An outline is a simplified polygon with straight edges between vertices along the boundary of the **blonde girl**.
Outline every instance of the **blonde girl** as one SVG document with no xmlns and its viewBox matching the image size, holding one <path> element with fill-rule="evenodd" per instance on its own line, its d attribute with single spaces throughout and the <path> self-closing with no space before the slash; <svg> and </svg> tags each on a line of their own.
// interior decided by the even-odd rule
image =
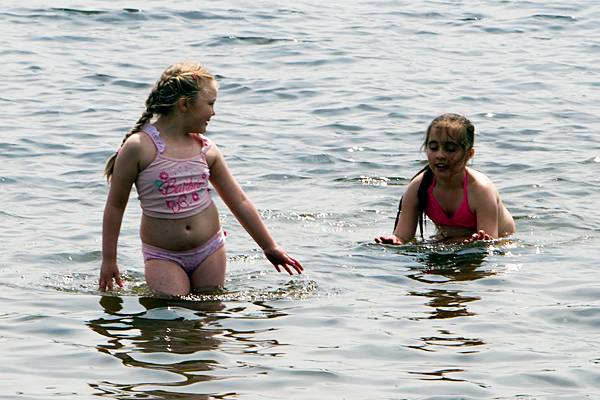
<svg viewBox="0 0 600 400">
<path fill-rule="evenodd" d="M 145 279 L 151 290 L 168 295 L 188 295 L 193 289 L 223 286 L 225 277 L 226 263 L 224 236 L 217 209 L 211 198 L 210 182 L 232 213 L 261 248 L 267 258 L 278 271 L 285 270 L 290 274 L 303 272 L 301 263 L 287 254 L 273 239 L 254 205 L 234 178 L 216 144 L 204 135 L 210 120 L 215 114 L 214 107 L 217 97 L 217 84 L 215 78 L 200 65 L 181 63 L 168 67 L 154 86 L 146 101 L 146 109 L 131 131 L 126 135 L 118 151 L 108 160 L 105 171 L 110 187 L 104 212 L 102 235 L 102 262 L 98 287 L 102 291 L 113 289 L 113 283 L 123 286 L 117 263 L 117 242 L 131 187 L 135 184 L 142 210 L 140 233 L 145 266 Z"/>
</svg>

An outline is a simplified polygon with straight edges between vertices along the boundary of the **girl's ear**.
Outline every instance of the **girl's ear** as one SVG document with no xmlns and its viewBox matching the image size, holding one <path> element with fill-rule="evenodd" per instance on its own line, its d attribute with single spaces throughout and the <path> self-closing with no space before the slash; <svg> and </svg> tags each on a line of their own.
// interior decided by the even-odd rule
<svg viewBox="0 0 600 400">
<path fill-rule="evenodd" d="M 187 111 L 190 105 L 189 99 L 186 97 L 182 96 L 177 100 L 176 105 L 178 111 L 183 112 Z"/>
<path fill-rule="evenodd" d="M 467 152 L 467 154 L 466 161 L 467 161 L 474 157 L 475 153 L 475 149 L 474 148 L 470 148 Z"/>
</svg>

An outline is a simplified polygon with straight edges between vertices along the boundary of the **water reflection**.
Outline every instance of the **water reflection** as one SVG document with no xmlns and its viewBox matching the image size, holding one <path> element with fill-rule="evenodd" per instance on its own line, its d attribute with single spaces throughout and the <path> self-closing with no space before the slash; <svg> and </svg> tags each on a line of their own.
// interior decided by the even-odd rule
<svg viewBox="0 0 600 400">
<path fill-rule="evenodd" d="M 406 275 L 410 278 L 425 283 L 438 283 L 462 281 L 472 281 L 487 277 L 495 274 L 495 272 L 481 268 L 484 262 L 494 248 L 488 248 L 483 245 L 458 246 L 449 246 L 442 245 L 438 246 L 419 246 L 420 251 L 414 255 L 418 265 L 410 269 L 413 273 Z"/>
<path fill-rule="evenodd" d="M 123 312 L 123 298 L 112 296 L 103 296 L 99 301 L 106 314 L 102 317 L 88 322 L 88 326 L 94 331 L 107 338 L 107 343 L 96 345 L 99 351 L 116 357 L 127 367 L 143 368 L 140 374 L 142 381 L 133 383 L 118 383 L 104 382 L 93 384 L 94 388 L 112 398 L 121 398 L 184 399 L 227 398 L 237 394 L 229 393 L 208 396 L 168 390 L 167 388 L 186 387 L 199 383 L 218 379 L 216 372 L 224 368 L 217 350 L 225 340 L 224 335 L 229 333 L 219 327 L 218 321 L 223 318 L 222 312 L 225 308 L 221 302 L 193 302 L 184 300 L 143 297 L 138 299 L 145 310 L 133 313 Z M 153 379 L 156 383 L 146 381 Z"/>
<path fill-rule="evenodd" d="M 445 319 L 463 316 L 470 316 L 475 314 L 467 310 L 466 304 L 480 299 L 480 296 L 464 295 L 459 290 L 453 290 L 431 289 L 423 292 L 411 291 L 408 295 L 424 297 L 430 299 L 427 305 L 434 309 L 427 318 L 430 319 Z"/>
<path fill-rule="evenodd" d="M 459 376 L 468 371 L 458 368 L 448 368 L 446 369 L 441 369 L 430 371 L 410 371 L 407 373 L 417 376 L 419 380 L 426 381 L 446 382 L 459 383 L 471 383 L 476 385 L 486 390 L 489 386 L 480 382 L 471 381 L 471 380 L 462 379 L 459 377 L 455 377 L 455 374 Z M 456 398 L 462 398 L 461 396 Z"/>
<path fill-rule="evenodd" d="M 495 271 L 485 268 L 485 261 L 490 254 L 498 251 L 496 247 L 489 247 L 484 244 L 462 246 L 449 246 L 445 245 L 431 246 L 416 246 L 411 251 L 417 264 L 409 267 L 408 277 L 424 285 L 417 286 L 407 294 L 427 299 L 426 305 L 432 309 L 423 317 L 414 318 L 420 320 L 449 320 L 459 317 L 468 317 L 477 315 L 468 309 L 469 304 L 481 300 L 479 296 L 472 294 L 476 291 L 467 283 L 495 275 Z M 430 352 L 447 350 L 458 351 L 463 354 L 477 352 L 477 348 L 485 344 L 485 341 L 479 338 L 469 337 L 453 332 L 449 329 L 441 329 L 437 326 L 436 333 L 420 337 L 419 344 L 410 346 L 412 348 Z"/>
</svg>

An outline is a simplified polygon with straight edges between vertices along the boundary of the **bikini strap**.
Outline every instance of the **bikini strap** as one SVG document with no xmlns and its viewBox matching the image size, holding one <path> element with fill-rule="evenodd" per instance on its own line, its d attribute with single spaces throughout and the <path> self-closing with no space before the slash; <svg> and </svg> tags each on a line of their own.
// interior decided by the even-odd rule
<svg viewBox="0 0 600 400">
<path fill-rule="evenodd" d="M 160 133 L 156 127 L 153 124 L 149 123 L 144 126 L 140 129 L 149 136 L 153 142 L 158 152 L 161 154 L 165 151 L 166 145 L 160 136 Z"/>
<path fill-rule="evenodd" d="M 193 134 L 193 138 L 197 140 L 200 144 L 202 147 L 202 154 L 206 155 L 208 151 L 212 145 L 212 141 L 202 134 L 198 133 L 199 134 Z"/>
<path fill-rule="evenodd" d="M 465 171 L 463 182 L 463 191 L 464 201 L 466 202 L 467 206 L 469 205 L 468 192 L 467 188 L 468 182 L 468 178 L 466 170 Z"/>
</svg>

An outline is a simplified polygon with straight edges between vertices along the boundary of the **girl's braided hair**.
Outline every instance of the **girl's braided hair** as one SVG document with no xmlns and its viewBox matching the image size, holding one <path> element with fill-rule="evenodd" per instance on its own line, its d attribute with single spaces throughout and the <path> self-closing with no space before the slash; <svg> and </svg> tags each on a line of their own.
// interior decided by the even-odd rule
<svg viewBox="0 0 600 400">
<path fill-rule="evenodd" d="M 145 102 L 146 108 L 132 129 L 127 133 L 122 141 L 121 147 L 133 133 L 137 132 L 156 115 L 165 115 L 169 113 L 180 98 L 184 97 L 193 102 L 196 98 L 196 95 L 207 87 L 207 83 L 214 81 L 215 77 L 200 65 L 191 63 L 180 63 L 169 66 L 163 73 L 160 78 L 154 85 Z M 113 173 L 116 159 L 118 151 L 108 159 L 105 168 L 104 173 L 109 181 Z"/>
</svg>

